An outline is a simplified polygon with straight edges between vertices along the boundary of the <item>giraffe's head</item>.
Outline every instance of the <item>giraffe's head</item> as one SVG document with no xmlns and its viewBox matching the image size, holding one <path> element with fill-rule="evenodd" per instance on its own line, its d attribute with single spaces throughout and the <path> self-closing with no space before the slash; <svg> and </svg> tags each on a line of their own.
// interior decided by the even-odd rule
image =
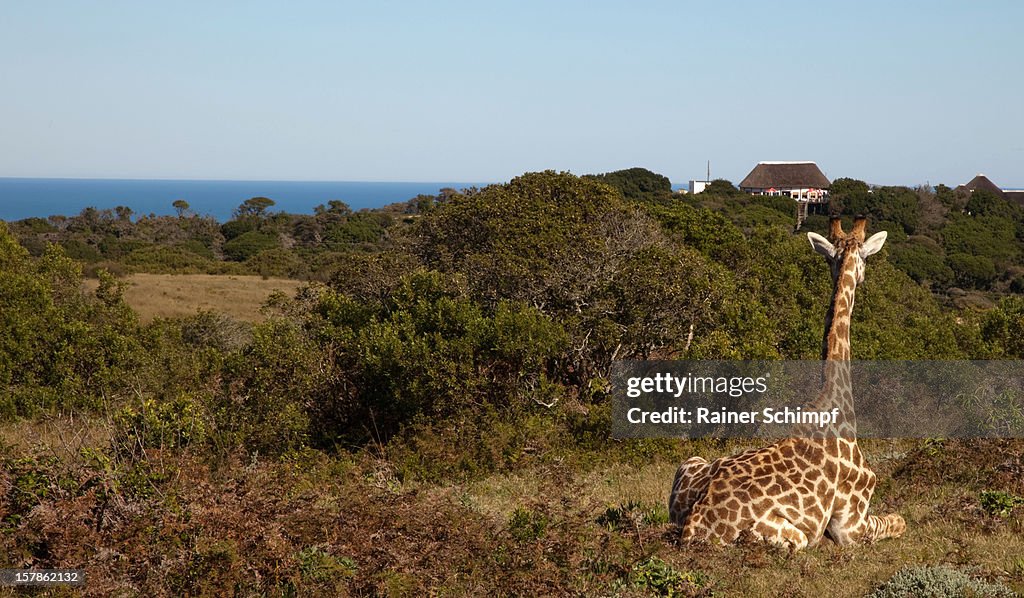
<svg viewBox="0 0 1024 598">
<path fill-rule="evenodd" d="M 848 233 L 843 232 L 840 218 L 832 217 L 830 224 L 830 233 L 828 239 L 813 232 L 808 232 L 808 238 L 814 251 L 825 257 L 831 268 L 834 283 L 842 272 L 848 267 L 853 267 L 856 284 L 863 282 L 864 276 L 864 262 L 867 257 L 876 253 L 883 247 L 888 232 L 883 231 L 876 233 L 865 240 L 866 218 L 859 216 L 855 219 L 852 231 Z M 853 260 L 851 265 L 848 260 Z"/>
</svg>

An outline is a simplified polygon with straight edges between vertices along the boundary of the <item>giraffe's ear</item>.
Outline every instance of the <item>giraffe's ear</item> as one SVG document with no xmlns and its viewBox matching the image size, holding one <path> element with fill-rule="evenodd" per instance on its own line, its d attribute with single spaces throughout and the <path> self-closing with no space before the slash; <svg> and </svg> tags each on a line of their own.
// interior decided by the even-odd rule
<svg viewBox="0 0 1024 598">
<path fill-rule="evenodd" d="M 883 246 L 887 237 L 887 231 L 882 231 L 873 235 L 864 243 L 860 249 L 860 254 L 863 259 L 878 252 Z"/>
<path fill-rule="evenodd" d="M 835 255 L 835 248 L 827 239 L 816 233 L 812 232 L 808 232 L 807 235 L 811 245 L 815 252 L 827 258 L 833 258 Z"/>
</svg>

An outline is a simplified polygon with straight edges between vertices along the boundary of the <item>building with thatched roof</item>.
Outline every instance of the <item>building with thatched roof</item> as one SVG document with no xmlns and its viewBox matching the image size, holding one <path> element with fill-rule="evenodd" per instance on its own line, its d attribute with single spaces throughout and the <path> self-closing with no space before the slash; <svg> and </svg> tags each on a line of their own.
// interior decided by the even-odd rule
<svg viewBox="0 0 1024 598">
<path fill-rule="evenodd" d="M 827 202 L 830 182 L 815 163 L 811 161 L 767 161 L 758 163 L 739 185 L 740 189 L 745 192 L 758 195 L 787 196 L 801 202 L 822 203 Z"/>
<path fill-rule="evenodd" d="M 1014 189 L 1002 189 L 983 174 L 979 174 L 966 184 L 958 186 L 955 191 L 972 193 L 979 190 L 987 191 L 997 196 L 1018 204 L 1024 206 L 1024 190 Z"/>
<path fill-rule="evenodd" d="M 955 190 L 960 191 L 972 192 L 982 190 L 989 192 L 999 197 L 1004 197 L 1004 191 L 983 174 L 977 174 L 972 180 L 965 184 L 958 186 Z"/>
</svg>

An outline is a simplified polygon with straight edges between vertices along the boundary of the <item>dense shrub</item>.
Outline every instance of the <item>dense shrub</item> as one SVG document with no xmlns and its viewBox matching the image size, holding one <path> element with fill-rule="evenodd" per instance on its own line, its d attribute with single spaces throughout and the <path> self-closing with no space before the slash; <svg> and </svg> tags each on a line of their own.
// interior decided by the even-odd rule
<svg viewBox="0 0 1024 598">
<path fill-rule="evenodd" d="M 42 396 L 36 387 L 53 389 L 67 407 L 87 402 L 124 383 L 122 376 L 131 363 L 136 343 L 133 333 L 136 325 L 135 316 L 124 303 L 118 283 L 109 276 L 102 276 L 99 289 L 93 297 L 83 292 L 80 268 L 57 246 L 51 246 L 41 258 L 31 258 L 7 231 L 6 225 L 0 222 L 0 384 L 12 396 Z"/>
<path fill-rule="evenodd" d="M 602 182 L 615 188 L 627 199 L 637 201 L 644 201 L 661 200 L 671 196 L 672 191 L 671 182 L 667 177 L 653 172 L 644 168 L 633 168 L 597 175 L 591 175 L 587 177 Z"/>
<path fill-rule="evenodd" d="M 359 212 L 348 216 L 336 223 L 326 228 L 323 234 L 323 240 L 327 246 L 334 249 L 360 243 L 375 243 L 380 241 L 384 236 L 387 228 L 394 224 L 391 216 L 382 213 L 368 212 Z"/>
<path fill-rule="evenodd" d="M 189 393 L 182 393 L 172 400 L 159 400 L 145 399 L 134 404 L 123 407 L 113 418 L 117 442 L 124 446 L 148 449 L 170 449 L 181 448 L 191 444 L 202 444 L 210 432 L 210 420 L 207 405 L 208 401 Z"/>
<path fill-rule="evenodd" d="M 992 259 L 983 255 L 975 255 L 964 253 L 953 253 L 946 258 L 946 262 L 953 275 L 955 280 L 958 285 L 970 288 L 986 288 L 997 276 L 996 266 Z"/>
<path fill-rule="evenodd" d="M 150 245 L 148 242 L 136 239 L 122 239 L 109 234 L 101 240 L 99 244 L 99 249 L 102 253 L 103 257 L 109 260 L 121 260 L 134 251 Z"/>
<path fill-rule="evenodd" d="M 308 264 L 298 255 L 294 252 L 279 247 L 261 251 L 246 260 L 245 265 L 253 272 L 266 278 L 273 277 L 301 279 L 307 277 L 309 272 Z"/>
<path fill-rule="evenodd" d="M 558 390 L 547 381 L 545 366 L 565 344 L 562 329 L 535 309 L 502 301 L 490 312 L 471 300 L 459 283 L 436 272 L 419 272 L 410 276 L 379 306 L 365 306 L 329 291 L 321 295 L 316 310 L 323 319 L 322 335 L 346 354 L 353 368 L 352 380 L 359 393 L 356 404 L 339 408 L 353 412 L 339 414 L 343 420 L 366 422 L 373 420 L 380 434 L 388 436 L 417 417 L 444 418 L 475 405 L 486 404 L 515 408 L 532 399 L 556 400 Z"/>
<path fill-rule="evenodd" d="M 1024 359 L 1024 297 L 1017 296 L 1005 298 L 993 309 L 985 313 L 981 319 L 981 335 L 996 356 L 1005 358 Z"/>
<path fill-rule="evenodd" d="M 226 241 L 232 240 L 244 234 L 256 230 L 256 222 L 250 219 L 240 220 L 229 220 L 221 226 L 220 231 Z"/>
<path fill-rule="evenodd" d="M 279 246 L 278 240 L 276 235 L 270 233 L 260 232 L 253 230 L 242 234 L 226 242 L 223 246 L 223 252 L 228 259 L 235 261 L 244 261 L 263 251 L 275 248 Z"/>
<path fill-rule="evenodd" d="M 71 258 L 79 261 L 88 262 L 93 262 L 100 261 L 104 257 L 98 248 L 91 244 L 79 239 L 68 239 L 60 243 L 65 253 Z"/>
<path fill-rule="evenodd" d="M 934 287 L 942 288 L 952 282 L 954 277 L 953 270 L 946 264 L 941 247 L 934 241 L 927 237 L 912 237 L 906 243 L 894 245 L 890 251 L 892 263 L 904 272 L 916 282 L 930 284 Z"/>
</svg>

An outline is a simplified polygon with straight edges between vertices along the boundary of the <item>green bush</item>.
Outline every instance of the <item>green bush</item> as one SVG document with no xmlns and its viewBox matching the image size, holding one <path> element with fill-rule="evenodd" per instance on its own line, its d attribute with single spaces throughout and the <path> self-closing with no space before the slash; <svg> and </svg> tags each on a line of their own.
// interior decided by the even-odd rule
<svg viewBox="0 0 1024 598">
<path fill-rule="evenodd" d="M 953 273 L 955 281 L 960 285 L 970 288 L 987 288 L 997 276 L 996 267 L 993 260 L 983 255 L 973 255 L 962 253 L 956 253 L 947 257 L 946 262 Z"/>
<path fill-rule="evenodd" d="M 213 251 L 206 242 L 198 239 L 189 239 L 179 244 L 178 246 L 187 251 L 206 259 L 213 260 L 217 258 Z"/>
<path fill-rule="evenodd" d="M 975 579 L 949 566 L 940 565 L 909 568 L 899 572 L 870 595 L 870 598 L 962 598 L 967 596 L 983 598 L 1012 598 L 1017 595 L 1005 586 L 989 583 Z"/>
<path fill-rule="evenodd" d="M 121 286 L 109 275 L 101 274 L 99 290 L 92 296 L 83 291 L 80 267 L 57 246 L 50 246 L 41 258 L 33 258 L 10 236 L 4 224 L 0 222 L 0 388 L 13 389 L 14 398 L 5 409 L 10 410 L 12 403 L 17 411 L 34 409 L 23 401 L 28 397 L 50 397 L 55 393 L 64 407 L 90 407 L 101 396 L 123 386 L 126 372 L 133 367 L 137 345 L 134 333 L 137 326 L 135 316 L 123 301 Z"/>
<path fill-rule="evenodd" d="M 386 214 L 371 212 L 359 212 L 350 215 L 325 230 L 323 236 L 323 241 L 328 247 L 336 249 L 359 243 L 376 243 L 382 239 L 386 231 L 393 223 L 392 217 Z"/>
<path fill-rule="evenodd" d="M 517 408 L 526 402 L 533 392 L 558 392 L 545 377 L 544 366 L 564 345 L 564 334 L 560 327 L 535 309 L 516 304 L 500 303 L 491 315 L 450 280 L 435 272 L 420 272 L 408 277 L 381 308 L 382 312 L 354 330 L 335 329 L 337 340 L 352 342 L 356 386 L 361 389 L 358 406 L 363 413 L 356 418 L 368 422 L 367 412 L 372 414 L 381 432 L 389 435 L 418 415 L 441 418 L 452 415 L 475 403 Z M 326 316 L 336 321 L 354 316 L 358 327 L 358 308 L 347 301 L 339 301 L 328 294 L 321 300 L 321 309 L 330 309 Z"/>
<path fill-rule="evenodd" d="M 41 233 L 56 232 L 57 230 L 47 219 L 36 217 L 30 217 L 10 224 L 12 229 L 18 232 Z"/>
<path fill-rule="evenodd" d="M 890 251 L 890 258 L 893 264 L 903 271 L 915 281 L 919 283 L 930 283 L 936 287 L 943 288 L 952 282 L 954 277 L 953 270 L 945 263 L 943 251 L 934 241 L 926 237 L 914 237 L 902 244 L 894 245 Z"/>
<path fill-rule="evenodd" d="M 66 254 L 73 259 L 85 262 L 96 262 L 102 260 L 103 256 L 101 252 L 97 247 L 82 240 L 73 238 L 61 242 L 60 244 L 63 248 Z"/>
<path fill-rule="evenodd" d="M 294 252 L 283 248 L 273 248 L 258 253 L 246 261 L 246 265 L 251 271 L 265 277 L 279 277 L 300 279 L 306 277 L 309 271 L 307 263 Z"/>
<path fill-rule="evenodd" d="M 637 201 L 648 201 L 664 199 L 672 195 L 671 181 L 666 177 L 643 168 L 632 168 L 598 175 L 589 175 L 585 178 L 597 180 L 618 189 L 626 199 Z"/>
<path fill-rule="evenodd" d="M 327 402 L 333 394 L 329 379 L 333 372 L 327 355 L 294 322 L 272 319 L 253 328 L 251 341 L 241 350 L 230 354 L 225 361 L 220 399 L 213 408 L 217 434 L 214 442 L 229 451 L 240 445 L 265 454 L 280 454 L 309 444 L 314 405 Z"/>
<path fill-rule="evenodd" d="M 261 252 L 278 247 L 278 240 L 276 235 L 269 233 L 259 232 L 254 230 L 242 234 L 226 242 L 223 246 L 224 256 L 233 261 L 244 261 L 252 257 Z"/>
<path fill-rule="evenodd" d="M 228 241 L 232 240 L 246 233 L 256 230 L 256 222 L 251 219 L 240 219 L 229 221 L 223 224 L 220 229 L 222 236 Z"/>
<path fill-rule="evenodd" d="M 1001 300 L 994 309 L 988 311 L 981 317 L 981 331 L 982 337 L 995 353 L 997 357 L 1023 359 L 1024 355 L 1024 297 L 1012 296 Z"/>
<path fill-rule="evenodd" d="M 116 237 L 112 235 L 107 235 L 99 244 L 99 249 L 102 253 L 104 258 L 111 260 L 120 260 L 134 251 L 152 244 L 145 241 L 134 239 L 124 239 Z"/>
</svg>

